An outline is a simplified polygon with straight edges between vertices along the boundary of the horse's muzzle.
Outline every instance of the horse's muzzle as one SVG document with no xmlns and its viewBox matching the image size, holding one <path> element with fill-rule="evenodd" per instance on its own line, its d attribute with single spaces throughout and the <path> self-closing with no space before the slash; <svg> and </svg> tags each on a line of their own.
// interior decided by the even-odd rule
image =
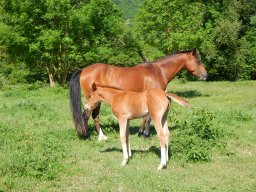
<svg viewBox="0 0 256 192">
<path fill-rule="evenodd" d="M 90 106 L 87 104 L 86 103 L 84 107 L 85 111 L 90 111 Z"/>
<path fill-rule="evenodd" d="M 203 74 L 201 72 L 200 76 L 200 80 L 206 81 L 205 80 L 207 79 L 208 75 L 207 73 Z"/>
</svg>

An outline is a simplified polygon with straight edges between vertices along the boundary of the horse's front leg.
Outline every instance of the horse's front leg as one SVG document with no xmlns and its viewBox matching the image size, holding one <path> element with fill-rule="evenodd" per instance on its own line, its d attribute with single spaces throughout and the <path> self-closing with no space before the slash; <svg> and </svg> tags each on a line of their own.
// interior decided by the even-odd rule
<svg viewBox="0 0 256 192">
<path fill-rule="evenodd" d="M 92 115 L 93 120 L 94 118 L 94 122 L 98 135 L 98 139 L 99 141 L 106 140 L 107 140 L 108 137 L 105 135 L 104 134 L 100 126 L 99 117 L 100 108 L 101 104 L 100 104 L 93 110 Z"/>
<path fill-rule="evenodd" d="M 127 136 L 127 119 L 122 118 L 118 118 L 119 125 L 120 129 L 120 141 L 122 146 L 123 154 L 123 159 L 121 165 L 121 166 L 125 166 L 128 162 L 129 156 L 129 149 L 127 144 L 127 142 L 128 144 L 127 139 L 130 139 Z"/>
</svg>

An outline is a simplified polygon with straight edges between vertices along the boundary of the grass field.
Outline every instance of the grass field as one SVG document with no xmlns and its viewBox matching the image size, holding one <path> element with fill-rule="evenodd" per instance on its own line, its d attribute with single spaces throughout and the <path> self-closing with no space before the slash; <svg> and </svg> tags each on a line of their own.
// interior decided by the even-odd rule
<svg viewBox="0 0 256 192">
<path fill-rule="evenodd" d="M 160 162 L 160 152 L 156 134 L 152 130 L 152 136 L 149 140 L 138 138 L 137 133 L 140 124 L 140 120 L 131 121 L 131 145 L 133 157 L 125 168 L 120 166 L 122 158 L 121 145 L 119 139 L 117 122 L 108 106 L 103 105 L 101 113 L 101 124 L 109 139 L 103 142 L 98 142 L 92 121 L 90 121 L 91 136 L 89 140 L 80 140 L 77 136 L 70 116 L 68 89 L 58 87 L 54 88 L 37 85 L 4 86 L 0 92 L 0 191 L 158 191 L 237 191 L 256 191 L 256 81 L 226 82 L 181 82 L 176 80 L 170 83 L 168 90 L 188 99 L 193 107 L 189 110 L 173 104 L 169 116 L 169 125 L 171 133 L 171 141 L 170 145 L 172 152 L 167 169 L 157 172 L 157 167 Z M 196 135 L 195 129 L 201 133 L 198 126 L 205 130 L 203 134 L 212 137 L 201 141 Z M 190 131 L 184 133 L 185 127 Z M 190 126 L 196 128 L 191 130 Z"/>
</svg>

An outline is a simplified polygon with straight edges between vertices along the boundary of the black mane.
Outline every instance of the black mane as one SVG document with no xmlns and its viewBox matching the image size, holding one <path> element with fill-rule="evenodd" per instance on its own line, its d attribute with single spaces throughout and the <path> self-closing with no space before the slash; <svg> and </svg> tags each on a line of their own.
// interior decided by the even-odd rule
<svg viewBox="0 0 256 192">
<path fill-rule="evenodd" d="M 168 55 L 157 58 L 154 62 L 159 61 L 161 61 L 173 56 L 177 54 L 188 53 L 190 53 L 194 51 L 194 49 L 190 49 L 192 50 L 181 50 L 171 54 L 172 55 Z M 198 53 L 197 51 L 195 57 L 198 63 L 200 63 L 200 58 Z"/>
</svg>

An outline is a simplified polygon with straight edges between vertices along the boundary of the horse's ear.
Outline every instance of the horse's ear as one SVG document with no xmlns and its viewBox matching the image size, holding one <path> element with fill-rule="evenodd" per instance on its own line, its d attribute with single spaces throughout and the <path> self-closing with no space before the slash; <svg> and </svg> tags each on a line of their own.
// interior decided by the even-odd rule
<svg viewBox="0 0 256 192">
<path fill-rule="evenodd" d="M 196 48 L 195 48 L 192 50 L 192 54 L 195 55 L 196 55 L 196 51 L 197 53 Z"/>
<path fill-rule="evenodd" d="M 92 91 L 96 91 L 97 89 L 95 82 L 92 84 Z"/>
</svg>

